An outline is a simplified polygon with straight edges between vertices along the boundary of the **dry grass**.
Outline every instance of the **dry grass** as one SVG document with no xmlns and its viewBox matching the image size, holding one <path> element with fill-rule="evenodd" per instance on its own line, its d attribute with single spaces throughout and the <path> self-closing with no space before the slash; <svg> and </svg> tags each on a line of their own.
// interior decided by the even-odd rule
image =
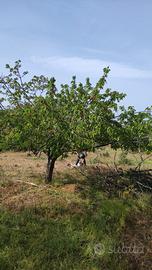
<svg viewBox="0 0 152 270">
<path fill-rule="evenodd" d="M 152 222 L 149 218 L 150 216 L 150 212 L 149 215 L 142 213 L 137 212 L 139 213 L 133 213 L 129 216 L 128 217 L 126 221 L 127 226 L 126 226 L 124 231 L 123 234 L 124 237 L 122 241 L 126 244 L 126 246 L 134 247 L 138 250 L 137 251 L 131 252 L 127 254 L 130 267 L 130 269 L 135 269 L 148 270 L 152 269 Z"/>
<path fill-rule="evenodd" d="M 4 177 L 4 175 L 7 179 L 16 180 L 29 181 L 31 182 L 42 183 L 45 176 L 46 167 L 47 159 L 43 153 L 40 158 L 32 155 L 30 156 L 25 152 L 6 152 L 0 154 L 0 165 L 1 173 L 0 177 Z M 107 147 L 94 153 L 89 153 L 87 157 L 87 162 L 88 166 L 95 166 L 102 165 L 102 168 L 109 169 L 113 170 L 115 168 L 114 161 L 114 157 L 116 152 L 109 147 Z M 76 170 L 69 167 L 68 164 L 74 164 L 76 160 L 76 155 L 70 155 L 69 157 L 63 160 L 57 160 L 54 172 L 55 178 L 63 178 L 63 174 L 75 175 L 80 177 L 80 175 L 76 173 Z M 129 167 L 135 167 L 139 162 L 139 158 L 138 154 L 128 154 L 127 158 L 131 161 L 132 165 L 124 164 L 119 164 L 120 160 L 121 151 L 119 149 L 115 158 L 115 162 L 118 167 L 125 169 Z M 152 169 L 152 157 L 146 160 L 143 166 L 144 169 Z M 1 175 L 3 171 L 3 176 Z"/>
<path fill-rule="evenodd" d="M 67 166 L 68 163 L 73 163 L 75 159 L 75 155 L 65 160 L 60 160 L 56 162 L 54 175 L 56 179 L 60 179 L 65 181 L 65 183 L 53 185 L 46 185 L 44 181 L 46 164 L 47 160 L 45 155 L 43 155 L 39 158 L 32 156 L 27 155 L 27 153 L 9 152 L 1 153 L 0 158 L 0 166 L 1 170 L 0 177 L 0 205 L 2 208 L 6 208 L 14 212 L 18 212 L 25 209 L 35 208 L 36 209 L 45 208 L 49 208 L 49 215 L 52 216 L 56 215 L 56 209 L 64 209 L 64 211 L 73 211 L 70 206 L 73 202 L 77 201 L 77 195 L 75 195 L 76 187 L 76 183 L 66 183 L 66 177 L 68 172 L 68 177 L 75 175 L 75 177 L 80 176 L 78 172 L 73 168 L 73 169 Z M 83 204 L 75 207 L 75 209 L 79 209 L 78 211 L 82 208 Z M 81 204 L 81 200 L 78 198 L 79 204 Z M 36 183 L 32 185 L 31 183 Z"/>
<path fill-rule="evenodd" d="M 47 160 L 45 155 L 43 155 L 39 158 L 34 156 L 35 155 L 29 156 L 28 157 L 27 153 L 10 152 L 0 153 L 0 162 L 1 174 L 1 178 L 6 178 L 12 180 L 17 180 L 28 181 L 36 183 L 42 183 L 44 180 L 45 176 L 46 166 Z M 66 169 L 66 162 L 64 161 L 57 161 L 55 167 L 55 174 L 62 171 Z M 3 171 L 3 176 L 2 174 Z"/>
<path fill-rule="evenodd" d="M 61 192 L 73 193 L 79 189 L 79 185 L 83 184 L 86 180 L 86 176 L 88 173 L 94 182 L 97 177 L 100 177 L 110 171 L 114 171 L 115 167 L 113 163 L 115 152 L 107 146 L 107 148 L 100 150 L 95 153 L 89 153 L 87 157 L 87 163 L 88 165 L 86 171 L 81 171 L 67 165 L 74 164 L 76 159 L 76 155 L 70 155 L 66 159 L 62 160 L 58 159 L 55 165 L 54 176 L 55 181 L 54 182 L 55 186 L 49 187 L 44 184 L 45 175 L 47 159 L 43 153 L 40 158 L 33 155 L 29 155 L 25 152 L 10 152 L 0 153 L 0 200 L 4 204 L 10 206 L 15 204 L 14 208 L 20 208 L 22 204 L 29 205 L 34 205 L 37 201 L 40 205 L 42 202 L 42 198 L 45 198 L 47 202 L 49 190 L 55 189 Z M 119 157 L 121 151 L 118 151 L 117 158 Z M 34 186 L 28 185 L 28 183 L 34 183 Z M 149 166 L 152 159 L 149 159 Z"/>
</svg>

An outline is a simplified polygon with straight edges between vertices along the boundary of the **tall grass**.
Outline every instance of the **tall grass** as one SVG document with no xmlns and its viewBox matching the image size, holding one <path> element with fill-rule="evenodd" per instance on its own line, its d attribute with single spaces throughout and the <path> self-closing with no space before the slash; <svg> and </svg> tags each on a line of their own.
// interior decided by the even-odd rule
<svg viewBox="0 0 152 270">
<path fill-rule="evenodd" d="M 54 217 L 52 217 L 52 212 L 51 205 L 44 207 L 28 208 L 15 214 L 7 210 L 1 209 L 0 214 L 0 269 L 3 270 L 39 269 L 41 270 L 50 269 L 56 270 L 61 269 L 75 269 L 121 269 L 123 262 L 118 260 L 116 255 L 109 256 L 106 246 L 117 243 L 121 232 L 125 223 L 125 218 L 131 206 L 132 205 L 117 199 L 111 199 L 101 198 L 97 193 L 96 203 L 91 203 L 88 201 L 77 198 L 75 201 L 71 196 L 69 207 L 61 207 L 57 208 L 54 203 Z M 95 246 L 101 243 L 105 245 L 105 253 L 100 255 L 95 253 Z"/>
</svg>

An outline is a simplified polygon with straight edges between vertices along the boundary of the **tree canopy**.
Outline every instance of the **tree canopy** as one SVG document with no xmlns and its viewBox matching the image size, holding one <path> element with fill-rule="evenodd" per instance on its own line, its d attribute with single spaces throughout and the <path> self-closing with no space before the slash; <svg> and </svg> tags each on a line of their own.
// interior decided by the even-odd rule
<svg viewBox="0 0 152 270">
<path fill-rule="evenodd" d="M 1 110 L 0 110 L 2 126 L 2 131 L 0 136 L 3 142 L 1 142 L 1 148 L 6 148 L 18 150 L 22 150 L 41 151 L 47 154 L 48 158 L 47 171 L 47 181 L 51 181 L 54 165 L 56 160 L 59 156 L 63 156 L 70 152 L 85 150 L 91 151 L 98 147 L 109 144 L 114 148 L 122 147 L 133 150 L 136 148 L 133 142 L 134 135 L 137 134 L 137 130 L 146 137 L 151 127 L 151 120 L 147 123 L 146 118 L 150 117 L 149 114 L 136 116 L 134 109 L 130 107 L 128 111 L 122 108 L 122 114 L 120 119 L 115 118 L 119 103 L 126 95 L 110 89 L 104 89 L 109 71 L 109 67 L 104 68 L 102 76 L 93 87 L 88 77 L 85 84 L 75 82 L 77 77 L 73 77 L 70 85 L 64 83 L 58 91 L 55 83 L 55 79 L 42 76 L 35 76 L 28 81 L 25 81 L 25 77 L 29 72 L 21 72 L 21 60 L 15 62 L 14 68 L 6 64 L 8 74 L 0 78 L 1 104 Z M 142 120 L 143 126 L 141 132 L 140 125 Z M 148 143 L 145 146 L 151 147 Z"/>
</svg>

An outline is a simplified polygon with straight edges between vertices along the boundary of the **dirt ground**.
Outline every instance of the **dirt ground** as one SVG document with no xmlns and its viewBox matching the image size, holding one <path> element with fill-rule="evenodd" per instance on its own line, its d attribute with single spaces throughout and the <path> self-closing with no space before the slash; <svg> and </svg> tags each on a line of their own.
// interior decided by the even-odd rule
<svg viewBox="0 0 152 270">
<path fill-rule="evenodd" d="M 41 157 L 36 157 L 33 155 L 29 156 L 28 153 L 24 152 L 6 152 L 0 154 L 0 166 L 1 172 L 3 172 L 7 177 L 11 177 L 12 180 L 23 180 L 28 181 L 33 179 L 37 177 L 39 178 L 43 178 L 45 174 L 46 168 L 47 160 L 46 156 L 42 154 Z M 62 172 L 62 171 L 67 169 L 68 168 L 67 164 L 70 163 L 74 162 L 76 158 L 76 156 L 74 156 L 69 159 L 68 159 L 60 161 L 57 161 L 55 165 L 55 171 Z"/>
</svg>

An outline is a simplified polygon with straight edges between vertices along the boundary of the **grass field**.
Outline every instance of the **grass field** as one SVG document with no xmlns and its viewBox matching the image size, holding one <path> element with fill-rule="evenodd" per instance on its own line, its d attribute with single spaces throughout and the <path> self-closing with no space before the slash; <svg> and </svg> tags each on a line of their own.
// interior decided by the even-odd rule
<svg viewBox="0 0 152 270">
<path fill-rule="evenodd" d="M 119 177 L 115 180 L 110 176 L 115 170 L 117 165 L 119 169 L 132 168 L 138 164 L 138 156 L 135 157 L 130 154 L 126 157 L 126 165 L 120 152 L 116 155 L 110 148 L 103 149 L 105 150 L 89 154 L 87 160 L 88 163 L 87 168 L 81 169 L 72 168 L 68 165 L 75 162 L 76 156 L 71 154 L 66 160 L 58 160 L 55 169 L 53 185 L 46 185 L 44 181 L 46 162 L 46 157 L 43 155 L 39 158 L 22 153 L 8 152 L 0 154 L 0 269 L 3 270 L 42 270 L 64 270 L 68 269 L 73 270 L 116 270 L 151 269 L 152 261 L 152 222 L 151 218 L 152 214 L 152 198 L 150 193 L 141 192 L 135 193 L 124 189 L 117 191 L 116 186 L 110 185 L 111 181 L 121 182 L 130 180 Z M 144 164 L 144 168 L 148 169 L 152 168 L 152 159 L 147 159 Z"/>
</svg>

